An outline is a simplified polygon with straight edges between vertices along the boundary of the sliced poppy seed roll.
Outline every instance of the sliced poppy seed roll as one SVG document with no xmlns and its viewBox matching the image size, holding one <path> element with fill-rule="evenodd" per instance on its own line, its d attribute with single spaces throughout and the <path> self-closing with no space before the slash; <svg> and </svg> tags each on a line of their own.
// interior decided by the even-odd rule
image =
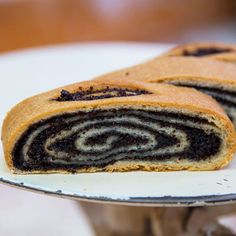
<svg viewBox="0 0 236 236">
<path fill-rule="evenodd" d="M 231 62 L 236 63 L 236 45 L 232 44 L 219 43 L 213 42 L 199 42 L 197 43 L 192 43 L 181 45 L 178 46 L 169 50 L 168 52 L 163 54 L 163 56 L 173 56 L 188 57 L 192 57 L 209 58 L 227 62 Z"/>
<path fill-rule="evenodd" d="M 157 58 L 149 62 L 114 72 L 97 78 L 97 80 L 108 80 L 112 78 L 127 80 L 128 79 L 154 83 L 165 83 L 188 87 L 194 88 L 211 96 L 220 103 L 236 127 L 236 66 L 232 64 L 213 60 L 205 58 L 200 59 L 192 57 L 163 57 L 161 58 Z"/>
<path fill-rule="evenodd" d="M 178 87 L 170 85 L 156 85 L 144 82 L 109 80 L 111 81 L 93 81 L 74 84 L 29 98 L 15 106 L 8 114 L 3 124 L 2 137 L 6 162 L 11 170 L 15 173 L 37 173 L 72 172 L 119 171 L 141 170 L 154 171 L 179 170 L 214 170 L 226 165 L 232 158 L 235 147 L 235 132 L 232 124 L 219 105 L 210 97 L 192 89 Z"/>
</svg>

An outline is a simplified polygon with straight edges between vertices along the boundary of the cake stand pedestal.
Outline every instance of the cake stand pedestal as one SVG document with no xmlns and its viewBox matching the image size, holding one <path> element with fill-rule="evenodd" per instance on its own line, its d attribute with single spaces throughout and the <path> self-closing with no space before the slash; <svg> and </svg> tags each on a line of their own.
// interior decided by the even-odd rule
<svg viewBox="0 0 236 236">
<path fill-rule="evenodd" d="M 221 216 L 236 213 L 236 204 L 230 204 L 218 206 L 188 207 L 149 207 L 108 204 L 81 202 L 80 204 L 87 215 L 97 236 L 229 236 L 236 235 L 229 229 L 219 223 L 217 219 Z"/>
</svg>

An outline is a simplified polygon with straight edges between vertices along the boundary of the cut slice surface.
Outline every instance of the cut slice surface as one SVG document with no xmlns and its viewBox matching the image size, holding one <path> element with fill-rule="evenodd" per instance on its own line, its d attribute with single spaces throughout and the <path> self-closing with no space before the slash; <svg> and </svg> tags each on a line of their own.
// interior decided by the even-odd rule
<svg viewBox="0 0 236 236">
<path fill-rule="evenodd" d="M 156 85 L 132 81 L 126 82 L 114 80 L 109 81 L 94 81 L 75 84 L 63 88 L 71 94 L 87 94 L 88 89 L 92 84 L 95 94 L 99 93 L 99 99 L 93 99 L 83 100 L 58 101 L 62 88 L 57 89 L 28 99 L 19 104 L 8 114 L 3 127 L 3 140 L 5 155 L 8 165 L 12 170 L 18 173 L 74 172 L 113 171 L 146 170 L 180 170 L 184 169 L 195 170 L 210 170 L 219 168 L 229 163 L 235 148 L 235 134 L 233 126 L 223 111 L 213 99 L 192 89 L 180 88 L 170 85 Z M 132 93 L 132 96 L 123 96 L 105 97 L 106 93 L 121 90 Z M 133 94 L 135 90 L 137 94 Z"/>
<path fill-rule="evenodd" d="M 73 169 L 85 167 L 105 167 L 119 160 L 132 162 L 143 161 L 155 161 L 160 162 L 168 160 L 176 160 L 185 159 L 191 161 L 198 161 L 211 160 L 216 154 L 220 152 L 222 139 L 220 132 L 216 127 L 205 119 L 197 116 L 185 115 L 180 112 L 170 112 L 167 110 L 159 111 L 150 108 L 140 109 L 133 107 L 125 108 L 95 109 L 91 111 L 62 114 L 36 123 L 29 127 L 18 141 L 13 151 L 13 160 L 15 167 L 24 170 L 38 169 L 65 168 Z"/>
</svg>

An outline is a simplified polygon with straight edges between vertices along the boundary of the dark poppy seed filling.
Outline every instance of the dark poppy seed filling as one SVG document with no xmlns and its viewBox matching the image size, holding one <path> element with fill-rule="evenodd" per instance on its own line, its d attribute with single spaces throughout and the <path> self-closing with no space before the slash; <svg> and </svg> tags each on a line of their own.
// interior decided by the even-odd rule
<svg viewBox="0 0 236 236">
<path fill-rule="evenodd" d="M 231 52 L 232 50 L 228 48 L 215 48 L 211 47 L 213 48 L 199 48 L 193 51 L 190 51 L 186 49 L 187 50 L 183 50 L 183 54 L 181 55 L 186 56 L 203 57 L 205 56 L 217 54 Z"/>
<path fill-rule="evenodd" d="M 62 170 L 73 171 L 77 169 L 89 167 L 105 167 L 118 161 L 160 161 L 185 159 L 196 162 L 209 159 L 220 152 L 222 141 L 219 129 L 215 125 L 204 118 L 172 111 L 154 110 L 147 108 L 114 108 L 104 110 L 98 109 L 58 115 L 48 119 L 42 120 L 32 125 L 24 132 L 15 145 L 12 154 L 14 167 L 24 171 L 41 170 Z"/>
<path fill-rule="evenodd" d="M 233 123 L 236 128 L 236 90 L 231 89 L 229 88 L 217 86 L 212 85 L 212 87 L 205 85 L 203 85 L 193 84 L 185 82 L 178 82 L 173 81 L 169 82 L 169 83 L 180 86 L 189 87 L 194 88 L 211 96 L 220 103 Z"/>
<path fill-rule="evenodd" d="M 145 94 L 152 94 L 148 91 L 142 90 L 137 90 L 139 89 L 134 90 L 123 88 L 112 88 L 108 87 L 104 89 L 96 90 L 92 87 L 91 86 L 89 90 L 84 90 L 80 89 L 80 90 L 74 93 L 70 93 L 70 92 L 66 90 L 62 90 L 60 96 L 55 100 L 60 101 L 73 101 L 92 100 L 103 99 L 107 98 L 118 97 L 122 97 L 135 96 Z"/>
</svg>

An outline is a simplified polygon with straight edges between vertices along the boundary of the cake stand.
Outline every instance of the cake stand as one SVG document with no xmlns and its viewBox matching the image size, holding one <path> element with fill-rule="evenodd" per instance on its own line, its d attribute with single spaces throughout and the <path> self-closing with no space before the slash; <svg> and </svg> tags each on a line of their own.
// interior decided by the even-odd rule
<svg viewBox="0 0 236 236">
<path fill-rule="evenodd" d="M 3 157 L 2 150 L 0 150 L 0 181 L 11 186 L 54 196 L 73 199 L 82 205 L 90 220 L 97 235 L 155 235 L 159 236 L 180 235 L 235 235 L 216 221 L 219 216 L 236 212 L 236 160 L 227 167 L 217 171 L 193 172 L 186 171 L 172 172 L 143 172 L 139 171 L 122 173 L 89 173 L 85 174 L 15 175 L 11 174 L 7 168 Z M 78 81 L 89 79 L 97 75 L 143 61 L 155 56 L 169 48 L 169 45 L 151 44 L 104 43 L 100 44 L 87 44 L 60 46 L 8 53 L 0 56 L 0 84 L 1 88 L 0 99 L 1 103 L 0 110 L 0 120 L 2 121 L 6 113 L 14 104 L 27 97 L 43 91 Z"/>
</svg>

